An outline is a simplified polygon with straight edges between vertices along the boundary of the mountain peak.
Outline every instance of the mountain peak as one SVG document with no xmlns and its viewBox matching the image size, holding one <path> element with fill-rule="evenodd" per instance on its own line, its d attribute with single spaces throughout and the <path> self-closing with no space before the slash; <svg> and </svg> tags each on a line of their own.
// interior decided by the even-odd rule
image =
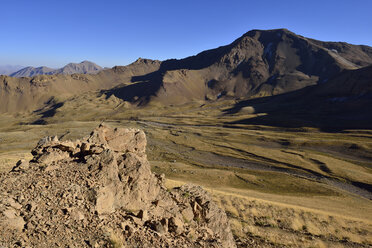
<svg viewBox="0 0 372 248">
<path fill-rule="evenodd" d="M 149 61 L 153 61 L 153 60 L 145 58 L 140 57 L 133 63 L 144 63 Z"/>
<path fill-rule="evenodd" d="M 83 74 L 87 74 L 96 73 L 101 70 L 104 69 L 92 62 L 88 61 L 83 61 L 80 63 L 70 63 L 62 68 L 59 69 L 52 73 L 55 74 L 76 74 L 74 73 Z"/>
<path fill-rule="evenodd" d="M 78 64 L 91 64 L 96 65 L 96 63 L 86 60 L 83 61 Z"/>
<path fill-rule="evenodd" d="M 104 84 L 106 88 L 116 86 L 118 87 L 107 92 L 124 100 L 144 105 L 151 101 L 166 104 L 180 104 L 192 101 L 214 100 L 222 98 L 233 99 L 247 99 L 281 94 L 318 84 L 324 84 L 344 70 L 355 69 L 372 64 L 372 47 L 352 45 L 347 43 L 318 41 L 298 35 L 286 29 L 275 29 L 271 30 L 251 30 L 230 44 L 201 52 L 199 54 L 182 59 L 173 59 L 162 61 L 140 58 L 126 66 L 116 66 L 97 77 L 92 76 L 88 79 L 95 83 L 88 87 L 83 80 L 80 93 L 87 88 L 95 90 Z M 38 68 L 45 74 L 97 73 L 101 68 L 86 60 L 76 64 L 72 63 L 58 70 L 51 69 L 47 72 L 48 68 Z M 65 87 L 60 87 L 60 83 L 48 87 L 55 87 L 55 92 L 69 88 L 70 94 L 75 94 L 77 90 L 76 83 Z M 12 106 L 18 104 L 14 98 L 14 104 L 0 104 L 0 109 L 8 109 Z M 40 107 L 46 100 L 41 98 L 38 103 Z M 70 82 L 61 76 L 58 82 L 66 80 L 66 85 Z M 30 99 L 34 99 L 33 92 L 30 90 Z M 10 96 L 6 101 L 13 101 Z M 36 70 L 36 68 L 28 68 L 28 70 Z M 21 106 L 25 108 L 29 106 Z"/>
<path fill-rule="evenodd" d="M 270 29 L 268 30 L 254 29 L 247 32 L 241 37 L 238 39 L 241 39 L 245 37 L 249 37 L 257 39 L 259 39 L 262 37 L 268 37 L 264 39 L 268 39 L 271 41 L 279 40 L 284 36 L 292 37 L 303 38 L 303 37 L 285 28 L 280 28 L 278 29 Z"/>
<path fill-rule="evenodd" d="M 247 32 L 247 33 L 254 32 L 264 32 L 268 33 L 273 32 L 290 33 L 294 33 L 293 32 L 285 28 L 279 28 L 277 29 L 266 29 L 268 30 L 260 29 L 254 29 Z"/>
</svg>

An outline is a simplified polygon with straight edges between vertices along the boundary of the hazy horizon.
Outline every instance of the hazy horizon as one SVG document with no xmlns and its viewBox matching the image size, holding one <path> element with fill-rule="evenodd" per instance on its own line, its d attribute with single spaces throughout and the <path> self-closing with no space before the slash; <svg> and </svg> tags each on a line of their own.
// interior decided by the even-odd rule
<svg viewBox="0 0 372 248">
<path fill-rule="evenodd" d="M 174 58 L 178 59 L 197 54 L 202 51 L 229 44 L 248 31 L 254 29 L 271 29 L 284 28 L 303 36 L 325 41 L 339 41 L 372 46 L 372 33 L 368 31 L 372 25 L 372 20 L 369 16 L 372 2 L 365 0 L 356 4 L 350 1 L 316 1 L 300 3 L 296 1 L 270 1 L 255 3 L 234 0 L 227 3 L 223 1 L 191 1 L 185 2 L 163 1 L 159 2 L 145 1 L 138 3 L 127 3 L 120 1 L 112 1 L 105 3 L 98 1 L 65 1 L 63 5 L 56 2 L 38 0 L 33 2 L 21 0 L 1 3 L 1 7 L 7 10 L 0 18 L 5 36 L 0 41 L 1 50 L 0 57 L 0 65 L 17 65 L 38 67 L 43 66 L 59 68 L 71 62 L 78 63 L 85 60 L 91 61 L 103 67 L 111 67 L 117 65 L 126 65 L 134 61 L 139 57 L 162 60 Z"/>
<path fill-rule="evenodd" d="M 46 65 L 37 65 L 39 66 L 27 65 L 11 64 L 0 64 L 1 67 L 8 67 L 6 66 L 13 67 L 20 67 L 24 68 L 28 67 L 32 67 L 36 68 L 41 67 L 47 67 L 53 69 L 58 69 L 63 67 L 71 63 L 78 64 L 83 62 L 86 61 L 94 63 L 101 66 L 93 61 L 85 60 L 82 61 L 72 61 L 57 67 L 53 67 Z M 105 67 L 103 66 L 102 66 L 103 68 Z"/>
</svg>

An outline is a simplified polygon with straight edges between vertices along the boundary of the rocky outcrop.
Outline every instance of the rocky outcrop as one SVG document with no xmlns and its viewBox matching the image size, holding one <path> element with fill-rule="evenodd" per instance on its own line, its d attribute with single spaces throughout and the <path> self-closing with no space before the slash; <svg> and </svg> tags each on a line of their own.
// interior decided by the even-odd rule
<svg viewBox="0 0 372 248">
<path fill-rule="evenodd" d="M 226 215 L 211 199 L 207 193 L 199 186 L 186 185 L 169 190 L 164 187 L 164 176 L 152 174 L 146 155 L 146 137 L 143 131 L 136 129 L 115 129 L 100 125 L 88 137 L 74 141 L 59 141 L 57 137 L 49 137 L 42 139 L 32 151 L 34 158 L 30 161 L 19 161 L 11 172 L 0 175 L 0 232 L 0 246 L 12 247 L 16 246 L 25 247 L 160 247 L 236 247 Z"/>
</svg>

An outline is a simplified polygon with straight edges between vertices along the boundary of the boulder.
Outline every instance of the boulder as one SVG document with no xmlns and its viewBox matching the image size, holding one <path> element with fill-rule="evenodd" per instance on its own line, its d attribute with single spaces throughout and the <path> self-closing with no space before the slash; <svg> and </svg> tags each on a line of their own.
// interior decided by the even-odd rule
<svg viewBox="0 0 372 248">
<path fill-rule="evenodd" d="M 107 247 L 113 242 L 129 247 L 236 247 L 226 215 L 211 199 L 207 193 L 200 186 L 186 185 L 169 191 L 164 186 L 165 176 L 153 174 L 146 156 L 146 137 L 143 131 L 138 129 L 114 128 L 101 125 L 88 136 L 76 141 L 61 141 L 56 137 L 47 137 L 41 140 L 32 151 L 34 157 L 30 162 L 20 161 L 12 171 L 0 175 L 0 233 L 0 243 L 10 248 L 22 240 L 22 246 L 37 247 L 73 246 L 84 247 Z"/>
</svg>

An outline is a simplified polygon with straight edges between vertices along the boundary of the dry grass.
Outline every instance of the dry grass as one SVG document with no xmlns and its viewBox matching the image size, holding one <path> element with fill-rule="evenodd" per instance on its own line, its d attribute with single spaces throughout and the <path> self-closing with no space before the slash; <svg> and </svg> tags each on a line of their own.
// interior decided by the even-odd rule
<svg viewBox="0 0 372 248">
<path fill-rule="evenodd" d="M 238 193 L 232 193 L 220 190 L 206 188 L 212 195 L 214 199 L 226 212 L 230 220 L 234 235 L 241 237 L 251 236 L 262 238 L 273 244 L 298 247 L 342 247 L 345 242 L 363 244 L 367 245 L 372 243 L 371 232 L 372 234 L 372 223 L 370 220 L 354 218 L 333 213 L 306 208 L 295 205 L 285 204 L 242 195 Z M 171 188 L 184 184 L 185 182 L 173 180 L 167 180 L 167 187 Z"/>
<path fill-rule="evenodd" d="M 1 153 L 0 156 L 0 172 L 4 171 L 8 171 L 16 165 L 17 161 L 22 160 L 20 159 L 30 160 L 32 157 L 31 153 L 28 151 L 20 151 L 18 152 L 9 152 Z"/>
<path fill-rule="evenodd" d="M 340 133 L 327 133 L 308 127 L 292 129 L 253 125 L 227 124 L 225 123 L 255 116 L 250 113 L 240 113 L 226 116 L 223 111 L 233 105 L 236 101 L 219 101 L 212 103 L 195 102 L 176 107 L 155 105 L 143 108 L 132 108 L 126 103 L 117 99 L 109 99 L 97 93 L 92 93 L 72 98 L 56 111 L 54 116 L 44 119 L 48 125 L 28 125 L 40 117 L 32 113 L 15 116 L 7 115 L 0 119 L 0 162 L 2 170 L 8 170 L 21 157 L 30 158 L 29 152 L 40 138 L 47 135 L 65 135 L 68 140 L 86 135 L 103 120 L 113 126 L 123 126 L 138 127 L 145 130 L 148 140 L 148 156 L 154 171 L 158 173 L 165 173 L 169 187 L 185 182 L 199 184 L 208 189 L 220 205 L 227 211 L 236 236 L 262 238 L 273 244 L 297 247 L 341 247 L 345 244 L 367 246 L 372 244 L 371 236 L 372 208 L 371 201 L 321 181 L 307 179 L 278 171 L 259 170 L 260 166 L 271 168 L 279 168 L 309 175 L 324 176 L 348 183 L 355 182 L 372 184 L 372 130 L 351 130 Z"/>
</svg>

